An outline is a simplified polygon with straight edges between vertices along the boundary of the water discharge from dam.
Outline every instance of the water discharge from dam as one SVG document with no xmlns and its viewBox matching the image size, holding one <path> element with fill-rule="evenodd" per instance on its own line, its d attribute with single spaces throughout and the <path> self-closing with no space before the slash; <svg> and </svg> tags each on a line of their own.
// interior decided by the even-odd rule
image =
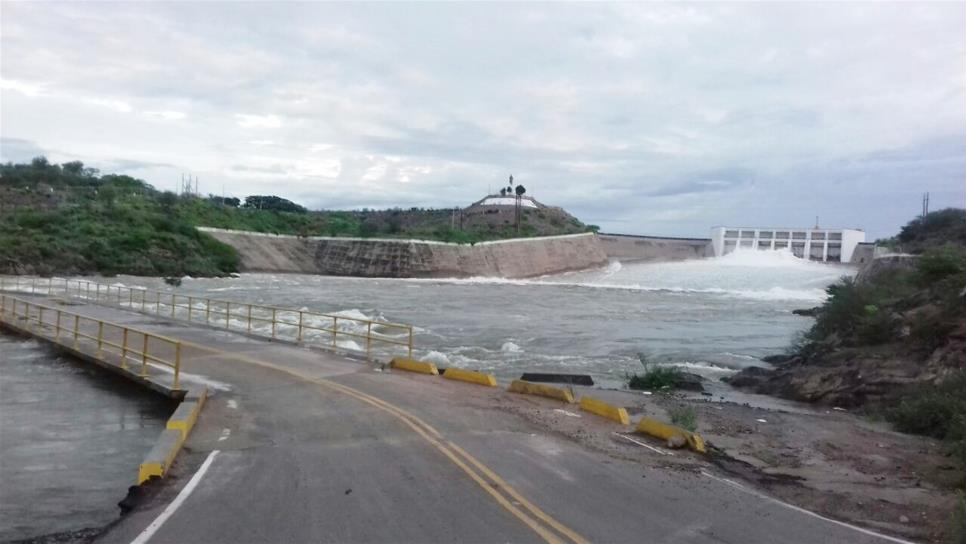
<svg viewBox="0 0 966 544">
<path fill-rule="evenodd" d="M 761 364 L 759 357 L 781 351 L 812 321 L 792 314 L 790 310 L 815 306 L 825 299 L 825 287 L 846 275 L 854 275 L 853 267 L 806 262 L 784 251 L 741 251 L 720 258 L 658 263 L 612 263 L 606 268 L 525 280 L 490 278 L 450 279 L 377 279 L 285 274 L 246 274 L 234 279 L 187 279 L 179 290 L 222 299 L 260 303 L 408 323 L 418 326 L 415 357 L 449 365 L 492 371 L 502 378 L 514 378 L 524 371 L 589 373 L 603 386 L 619 386 L 627 373 L 642 370 L 636 354 L 643 353 L 655 363 L 675 365 L 716 380 L 748 365 Z M 113 282 L 168 290 L 159 280 L 120 276 Z"/>
</svg>

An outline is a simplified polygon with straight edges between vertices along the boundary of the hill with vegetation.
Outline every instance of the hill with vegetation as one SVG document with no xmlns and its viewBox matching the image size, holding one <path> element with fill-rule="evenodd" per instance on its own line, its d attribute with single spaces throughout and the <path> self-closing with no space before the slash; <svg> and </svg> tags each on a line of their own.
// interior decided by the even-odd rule
<svg viewBox="0 0 966 544">
<path fill-rule="evenodd" d="M 854 280 L 850 278 L 828 287 L 828 300 L 814 311 L 815 323 L 785 355 L 773 357 L 774 369 L 750 368 L 729 380 L 734 385 L 769 394 L 859 410 L 889 419 L 898 430 L 947 440 L 952 450 L 966 463 L 966 209 L 944 209 L 913 220 L 894 239 L 909 254 L 880 258 L 867 265 Z"/>
<path fill-rule="evenodd" d="M 404 209 L 344 211 L 314 211 L 275 195 L 254 195 L 241 199 L 212 196 L 182 195 L 156 189 L 144 181 L 124 175 L 102 174 L 78 161 L 56 165 L 41 157 L 25 164 L 0 164 L 0 273 L 29 274 L 126 274 L 150 276 L 218 276 L 236 272 L 239 259 L 234 249 L 195 229 L 201 226 L 268 233 L 307 236 L 410 238 L 465 243 L 508 238 L 579 233 L 592 229 L 560 209 L 523 210 L 519 227 L 504 221 L 497 223 L 476 217 L 463 217 L 460 209 Z"/>
</svg>

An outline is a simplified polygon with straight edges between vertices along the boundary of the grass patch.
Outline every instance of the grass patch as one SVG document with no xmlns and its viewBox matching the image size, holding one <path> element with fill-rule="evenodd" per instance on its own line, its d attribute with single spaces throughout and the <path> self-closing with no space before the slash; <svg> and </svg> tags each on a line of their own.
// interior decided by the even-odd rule
<svg viewBox="0 0 966 544">
<path fill-rule="evenodd" d="M 952 523 L 950 534 L 953 544 L 966 544 L 966 494 L 961 493 L 954 508 Z"/>
<path fill-rule="evenodd" d="M 966 371 L 960 371 L 937 385 L 927 384 L 914 388 L 892 409 L 886 412 L 886 417 L 899 431 L 933 437 L 945 441 L 949 449 L 961 462 L 966 463 Z"/>
<path fill-rule="evenodd" d="M 693 407 L 686 405 L 677 405 L 668 410 L 669 417 L 672 423 L 691 432 L 695 432 L 697 428 L 697 414 Z"/>
<path fill-rule="evenodd" d="M 683 380 L 682 372 L 677 367 L 663 366 L 657 366 L 653 365 L 649 362 L 644 354 L 639 353 L 638 357 L 641 363 L 644 367 L 644 371 L 641 375 L 636 373 L 626 376 L 628 388 L 636 390 L 668 390 L 677 388 Z"/>
</svg>

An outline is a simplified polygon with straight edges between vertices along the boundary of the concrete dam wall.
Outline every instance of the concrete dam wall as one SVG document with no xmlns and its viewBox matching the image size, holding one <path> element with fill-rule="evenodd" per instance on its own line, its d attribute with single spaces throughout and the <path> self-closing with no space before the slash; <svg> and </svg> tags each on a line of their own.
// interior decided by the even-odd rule
<svg viewBox="0 0 966 544">
<path fill-rule="evenodd" d="M 366 277 L 471 277 L 478 276 L 524 278 L 604 266 L 608 263 L 608 256 L 593 233 L 487 242 L 465 245 L 416 240 L 310 237 L 306 238 L 209 228 L 198 228 L 236 249 L 241 257 L 241 268 L 247 271 L 300 273 Z"/>
<path fill-rule="evenodd" d="M 598 237 L 599 243 L 609 258 L 625 261 L 668 261 L 713 257 L 713 250 L 710 239 L 658 237 L 600 233 Z"/>
</svg>

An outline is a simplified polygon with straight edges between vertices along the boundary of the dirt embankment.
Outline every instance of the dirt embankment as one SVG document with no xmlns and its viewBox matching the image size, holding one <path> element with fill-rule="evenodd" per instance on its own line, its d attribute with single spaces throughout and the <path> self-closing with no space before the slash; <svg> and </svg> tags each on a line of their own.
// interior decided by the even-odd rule
<svg viewBox="0 0 966 544">
<path fill-rule="evenodd" d="M 588 389 L 585 393 L 628 408 L 634 421 L 643 415 L 670 422 L 670 409 L 693 409 L 698 431 L 710 446 L 709 455 L 703 456 L 684 450 L 669 451 L 661 441 L 619 429 L 579 410 L 527 397 L 501 396 L 496 403 L 498 410 L 512 412 L 583 444 L 618 458 L 639 462 L 646 468 L 687 471 L 698 477 L 726 478 L 744 484 L 749 492 L 761 493 L 827 517 L 912 540 L 924 542 L 950 542 L 949 528 L 956 491 L 949 484 L 965 477 L 960 465 L 947 455 L 940 441 L 893 432 L 885 423 L 871 421 L 840 409 L 818 409 L 805 404 L 740 393 L 725 399 L 704 396 L 699 393 L 667 395 L 648 395 L 628 391 Z"/>
</svg>

